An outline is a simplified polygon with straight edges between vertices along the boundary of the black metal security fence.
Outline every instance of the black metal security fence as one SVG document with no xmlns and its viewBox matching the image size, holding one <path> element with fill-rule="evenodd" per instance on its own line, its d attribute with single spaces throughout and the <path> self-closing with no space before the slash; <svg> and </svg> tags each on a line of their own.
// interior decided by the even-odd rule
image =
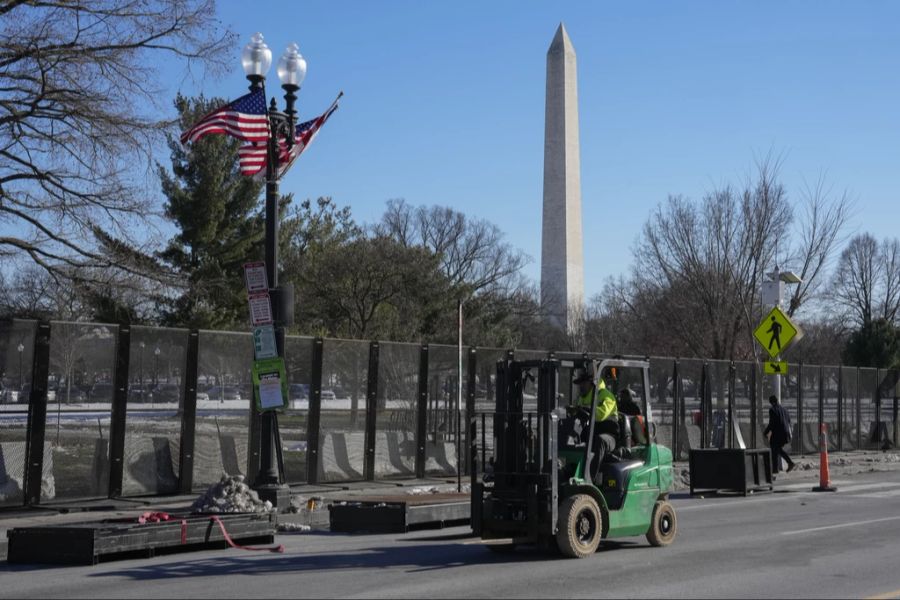
<svg viewBox="0 0 900 600">
<path fill-rule="evenodd" d="M 259 434 L 249 374 L 253 355 L 251 334 L 95 323 L 16 321 L 0 322 L 0 508 L 86 498 L 162 495 L 202 490 L 225 474 L 255 476 L 259 467 Z M 286 483 L 311 483 L 433 476 L 455 476 L 470 463 L 472 419 L 493 408 L 496 362 L 506 357 L 525 359 L 572 356 L 540 350 L 512 350 L 382 342 L 287 336 L 285 352 L 289 377 L 289 407 L 278 415 L 278 464 Z M 771 380 L 754 363 L 651 358 L 650 396 L 658 441 L 674 449 L 677 458 L 686 458 L 690 447 L 763 447 Z M 898 442 L 898 372 L 885 370 L 791 364 L 781 384 L 782 398 L 795 421 L 794 451 L 816 452 L 819 422 L 829 423 L 831 449 L 881 448 Z M 490 451 L 492 434 L 479 427 L 479 452 Z M 526 406 L 536 396 L 526 389 Z"/>
</svg>

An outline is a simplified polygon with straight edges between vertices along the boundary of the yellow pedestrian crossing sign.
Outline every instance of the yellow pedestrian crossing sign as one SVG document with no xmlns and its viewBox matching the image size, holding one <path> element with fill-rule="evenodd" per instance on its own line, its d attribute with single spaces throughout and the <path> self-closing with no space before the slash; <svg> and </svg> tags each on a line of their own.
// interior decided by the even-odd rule
<svg viewBox="0 0 900 600">
<path fill-rule="evenodd" d="M 772 358 L 776 357 L 793 341 L 801 334 L 800 330 L 781 309 L 776 306 L 766 316 L 754 332 L 754 336 Z"/>
</svg>

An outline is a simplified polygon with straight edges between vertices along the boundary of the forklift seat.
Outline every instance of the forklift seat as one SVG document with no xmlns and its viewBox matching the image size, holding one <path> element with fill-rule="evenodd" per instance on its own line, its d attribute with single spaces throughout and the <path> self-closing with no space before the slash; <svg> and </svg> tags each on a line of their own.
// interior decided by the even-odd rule
<svg viewBox="0 0 900 600">
<path fill-rule="evenodd" d="M 617 462 L 603 462 L 599 476 L 599 485 L 610 510 L 617 510 L 621 508 L 624 501 L 630 471 L 635 468 L 643 465 L 643 461 L 637 460 L 626 460 Z"/>
</svg>

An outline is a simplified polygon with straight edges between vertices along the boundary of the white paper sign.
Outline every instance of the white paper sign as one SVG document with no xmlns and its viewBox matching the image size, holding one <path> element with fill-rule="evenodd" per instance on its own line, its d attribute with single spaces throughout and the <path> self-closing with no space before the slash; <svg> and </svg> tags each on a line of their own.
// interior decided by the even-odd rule
<svg viewBox="0 0 900 600">
<path fill-rule="evenodd" d="M 254 355 L 256 360 L 268 358 L 273 358 L 277 356 L 277 347 L 274 327 L 271 325 L 262 325 L 253 329 Z"/>
<path fill-rule="evenodd" d="M 284 404 L 280 379 L 277 373 L 268 373 L 260 376 L 259 392 L 260 408 L 263 410 L 282 407 Z"/>
<path fill-rule="evenodd" d="M 268 292 L 268 285 L 265 264 L 264 262 L 252 262 L 243 264 L 244 269 L 245 283 L 248 294 L 254 294 L 260 292 Z"/>
<path fill-rule="evenodd" d="M 270 299 L 268 293 L 251 294 L 249 298 L 251 322 L 252 326 L 259 326 L 273 323 L 273 317 Z"/>
</svg>

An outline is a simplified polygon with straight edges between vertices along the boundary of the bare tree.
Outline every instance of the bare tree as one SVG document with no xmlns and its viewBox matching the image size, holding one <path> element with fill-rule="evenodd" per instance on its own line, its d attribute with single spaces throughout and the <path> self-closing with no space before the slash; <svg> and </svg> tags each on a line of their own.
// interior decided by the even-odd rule
<svg viewBox="0 0 900 600">
<path fill-rule="evenodd" d="M 845 321 L 863 328 L 879 318 L 897 325 L 900 315 L 900 241 L 896 238 L 879 242 L 867 232 L 854 237 L 841 254 L 833 279 L 832 292 L 831 297 L 845 316 Z"/>
<path fill-rule="evenodd" d="M 223 70 L 234 36 L 218 27 L 213 0 L 72 0 L 64 2 L 11 0 L 0 5 L 0 223 L 5 233 L 0 236 L 0 255 L 5 261 L 15 256 L 25 257 L 54 276 L 85 276 L 84 267 L 116 270 L 144 275 L 158 268 L 132 231 L 145 231 L 151 206 L 140 182 L 140 163 L 150 166 L 152 149 L 161 139 L 165 124 L 156 116 L 160 110 L 157 68 L 168 57 L 185 62 L 189 70 L 199 66 L 214 74 Z"/>
<path fill-rule="evenodd" d="M 530 260 L 526 255 L 503 241 L 503 235 L 498 227 L 484 220 L 472 219 L 448 207 L 412 207 L 402 199 L 389 201 L 381 222 L 375 226 L 377 234 L 393 238 L 405 246 L 423 246 L 438 256 L 442 270 L 450 282 L 455 286 L 465 285 L 472 294 L 493 286 L 510 284 Z"/>
<path fill-rule="evenodd" d="M 807 188 L 803 194 L 805 211 L 802 216 L 799 231 L 799 243 L 793 250 L 789 260 L 793 265 L 797 266 L 802 283 L 795 286 L 788 305 L 788 314 L 792 317 L 808 298 L 815 295 L 837 247 L 845 241 L 844 233 L 847 220 L 854 205 L 845 191 L 840 197 L 833 198 L 827 189 L 824 180 L 820 177 L 813 188 Z"/>
</svg>

